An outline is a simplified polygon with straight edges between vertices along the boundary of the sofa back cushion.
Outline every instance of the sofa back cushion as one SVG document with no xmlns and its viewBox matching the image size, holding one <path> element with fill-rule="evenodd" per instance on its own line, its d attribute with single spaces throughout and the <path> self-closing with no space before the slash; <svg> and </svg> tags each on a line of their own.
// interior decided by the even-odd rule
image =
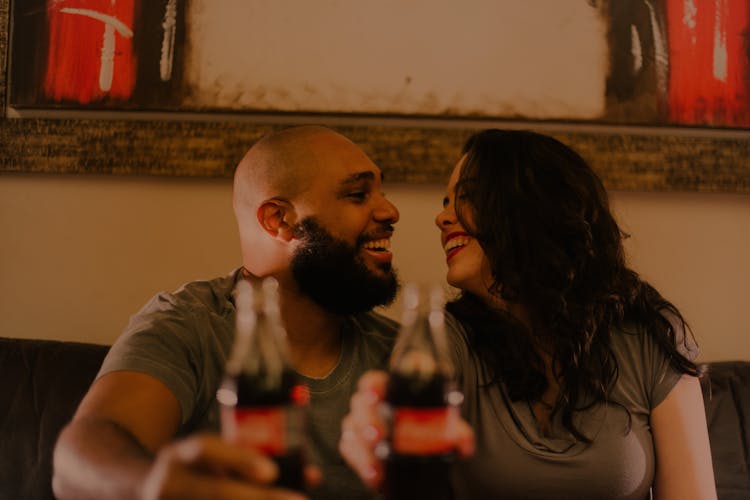
<svg viewBox="0 0 750 500">
<path fill-rule="evenodd" d="M 708 368 L 708 382 L 703 384 L 705 406 L 718 496 L 719 500 L 750 500 L 750 361 L 725 361 L 709 363 Z"/>
<path fill-rule="evenodd" d="M 61 429 L 70 419 L 83 396 L 93 380 L 108 350 L 108 346 L 70 342 L 0 338 L 0 374 L 2 386 L 0 393 L 0 498 L 39 499 L 53 498 L 51 488 L 51 456 L 53 447 Z"/>
<path fill-rule="evenodd" d="M 69 342 L 27 339 L 0 338 L 0 429 L 0 499 L 52 499 L 51 482 L 51 459 L 53 447 L 61 429 L 68 422 L 94 378 L 108 350 L 109 346 Z M 750 361 L 728 361 L 708 363 L 708 376 L 703 385 L 709 434 L 719 500 L 750 500 Z"/>
</svg>

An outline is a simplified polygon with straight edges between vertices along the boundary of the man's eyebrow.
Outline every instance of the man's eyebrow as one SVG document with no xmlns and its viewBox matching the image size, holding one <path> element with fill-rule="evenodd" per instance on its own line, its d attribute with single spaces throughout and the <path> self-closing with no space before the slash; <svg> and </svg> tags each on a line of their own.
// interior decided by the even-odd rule
<svg viewBox="0 0 750 500">
<path fill-rule="evenodd" d="M 341 183 L 342 185 L 346 185 L 355 183 L 364 180 L 375 180 L 375 173 L 372 171 L 363 171 L 350 175 L 344 179 Z M 384 175 L 381 172 L 381 181 Z"/>
</svg>

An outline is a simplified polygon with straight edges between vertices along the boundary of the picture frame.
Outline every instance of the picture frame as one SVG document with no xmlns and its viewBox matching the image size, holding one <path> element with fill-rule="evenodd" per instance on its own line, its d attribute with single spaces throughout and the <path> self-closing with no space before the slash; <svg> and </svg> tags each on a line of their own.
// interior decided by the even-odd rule
<svg viewBox="0 0 750 500">
<path fill-rule="evenodd" d="M 387 181 L 403 183 L 444 183 L 457 159 L 461 146 L 471 133 L 486 128 L 524 128 L 552 135 L 577 150 L 600 175 L 608 189 L 650 191 L 750 192 L 750 131 L 743 129 L 720 129 L 689 127 L 659 127 L 486 119 L 471 117 L 387 116 L 317 113 L 277 113 L 271 112 L 237 113 L 195 112 L 144 113 L 129 110 L 100 112 L 72 111 L 37 112 L 33 117 L 14 117 L 8 108 L 10 23 L 11 0 L 0 0 L 0 172 L 24 174 L 66 174 L 202 177 L 231 177 L 237 163 L 252 144 L 270 131 L 297 124 L 319 124 L 329 126 L 345 134 L 362 147 L 383 170 Z"/>
</svg>

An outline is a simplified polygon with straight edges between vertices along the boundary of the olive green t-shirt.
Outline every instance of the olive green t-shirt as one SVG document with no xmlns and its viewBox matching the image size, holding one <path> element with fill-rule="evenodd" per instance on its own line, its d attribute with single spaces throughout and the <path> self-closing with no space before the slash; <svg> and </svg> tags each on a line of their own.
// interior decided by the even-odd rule
<svg viewBox="0 0 750 500">
<path fill-rule="evenodd" d="M 649 420 L 651 412 L 668 394 L 680 377 L 651 336 L 639 329 L 619 331 L 612 335 L 612 348 L 619 367 L 619 376 L 606 404 L 599 404 L 588 410 L 575 414 L 574 423 L 593 443 L 587 444 L 578 440 L 564 428 L 559 414 L 552 421 L 551 435 L 542 434 L 527 401 L 513 401 L 496 385 L 487 384 L 487 372 L 468 346 L 466 331 L 454 316 L 447 315 L 450 335 L 459 376 L 459 384 L 464 394 L 463 415 L 476 431 L 477 453 L 470 459 L 458 463 L 454 480 L 456 497 L 460 499 L 612 499 L 642 500 L 649 497 L 655 469 L 654 446 Z M 693 344 L 687 355 L 693 359 L 698 353 Z"/>
<path fill-rule="evenodd" d="M 224 374 L 225 364 L 233 342 L 235 315 L 232 293 L 240 273 L 237 269 L 229 275 L 212 280 L 191 282 L 172 293 L 160 293 L 153 298 L 133 317 L 122 335 L 115 343 L 105 359 L 98 377 L 116 370 L 130 370 L 146 373 L 162 381 L 178 399 L 182 412 L 182 424 L 179 434 L 184 435 L 200 430 L 219 430 L 218 407 L 214 396 Z M 359 377 L 368 369 L 385 369 L 397 330 L 397 324 L 384 316 L 371 312 L 346 317 L 341 355 L 335 368 L 324 378 L 302 377 L 310 389 L 308 459 L 323 470 L 323 482 L 310 496 L 316 499 L 365 499 L 376 498 L 346 465 L 338 452 L 341 422 L 349 408 L 350 398 L 356 388 Z"/>
</svg>

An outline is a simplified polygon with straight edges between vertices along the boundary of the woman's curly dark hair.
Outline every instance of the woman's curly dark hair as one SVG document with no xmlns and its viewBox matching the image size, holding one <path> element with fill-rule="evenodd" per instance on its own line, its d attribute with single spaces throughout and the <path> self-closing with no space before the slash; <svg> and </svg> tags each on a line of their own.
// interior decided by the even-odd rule
<svg viewBox="0 0 750 500">
<path fill-rule="evenodd" d="M 502 383 L 513 400 L 539 401 L 547 386 L 544 363 L 538 353 L 539 345 L 552 355 L 552 368 L 562 389 L 553 410 L 562 412 L 563 425 L 580 440 L 589 441 L 573 424 L 572 417 L 581 401 L 604 402 L 618 375 L 618 365 L 610 347 L 610 337 L 626 324 L 640 325 L 661 346 L 674 368 L 681 372 L 698 375 L 698 367 L 677 350 L 677 342 L 686 341 L 689 330 L 677 308 L 627 266 L 622 241 L 624 236 L 610 211 L 607 193 L 600 179 L 579 154 L 552 137 L 528 131 L 488 129 L 471 136 L 464 147 L 465 160 L 454 193 L 457 215 L 464 228 L 477 239 L 488 259 L 495 282 L 489 291 L 507 301 L 523 303 L 533 318 L 532 330 L 507 315 L 491 311 L 468 292 L 447 308 L 471 328 L 471 342 L 493 375 L 493 383 Z M 677 335 L 666 315 L 683 328 L 685 335 Z"/>
</svg>

